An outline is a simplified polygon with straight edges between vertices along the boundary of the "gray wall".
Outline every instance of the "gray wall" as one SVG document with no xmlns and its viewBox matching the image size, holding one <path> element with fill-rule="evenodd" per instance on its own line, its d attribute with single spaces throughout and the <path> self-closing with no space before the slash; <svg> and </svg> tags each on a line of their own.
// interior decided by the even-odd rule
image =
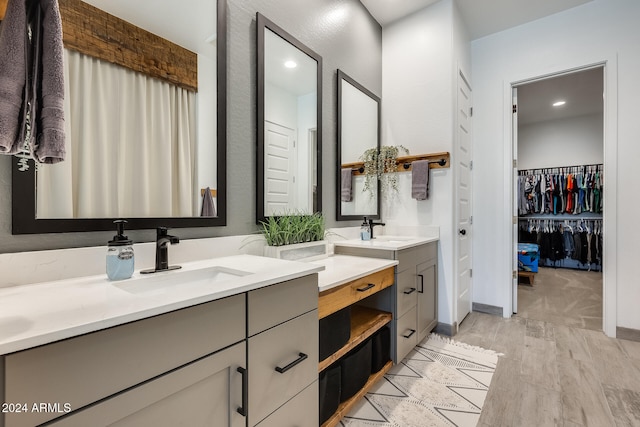
<svg viewBox="0 0 640 427">
<path fill-rule="evenodd" d="M 335 191 L 336 181 L 336 69 L 341 69 L 380 97 L 382 92 L 382 29 L 358 0 L 229 0 L 228 122 L 228 148 L 227 165 L 228 187 L 228 218 L 226 227 L 181 229 L 174 232 L 182 238 L 200 238 L 253 233 L 258 229 L 255 224 L 256 174 L 256 30 L 255 13 L 260 12 L 323 57 L 323 118 L 322 195 L 323 211 L 329 227 L 355 225 L 354 221 L 337 223 L 335 219 L 336 201 Z M 11 159 L 7 156 L 0 156 L 0 253 L 75 247 L 103 245 L 111 238 L 113 232 L 60 233 L 19 236 L 11 236 Z M 153 230 L 128 231 L 129 236 L 137 242 L 150 241 L 156 237 Z"/>
</svg>

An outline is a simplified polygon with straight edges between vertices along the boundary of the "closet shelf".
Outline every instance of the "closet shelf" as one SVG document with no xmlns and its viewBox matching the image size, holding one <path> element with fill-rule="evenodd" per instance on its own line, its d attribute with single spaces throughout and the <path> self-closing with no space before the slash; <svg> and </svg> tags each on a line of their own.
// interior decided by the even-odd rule
<svg viewBox="0 0 640 427">
<path fill-rule="evenodd" d="M 435 169 L 450 168 L 450 152 L 438 152 L 438 153 L 403 156 L 398 157 L 396 163 L 397 165 L 396 172 L 406 172 L 412 170 L 411 162 L 422 160 L 430 160 L 429 169 Z M 340 168 L 351 168 L 353 171 L 353 175 L 364 175 L 364 162 L 343 163 Z"/>
</svg>

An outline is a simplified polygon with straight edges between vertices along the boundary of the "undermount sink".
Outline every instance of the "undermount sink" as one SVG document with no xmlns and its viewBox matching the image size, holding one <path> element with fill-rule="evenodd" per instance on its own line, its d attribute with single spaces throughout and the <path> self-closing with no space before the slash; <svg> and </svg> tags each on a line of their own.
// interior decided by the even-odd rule
<svg viewBox="0 0 640 427">
<path fill-rule="evenodd" d="M 182 287 L 213 287 L 227 282 L 234 279 L 248 275 L 253 273 L 220 266 L 216 266 L 207 268 L 194 270 L 175 270 L 164 272 L 153 273 L 152 275 L 142 276 L 137 279 L 114 282 L 114 286 L 133 294 L 151 294 L 164 292 L 171 289 L 178 289 Z"/>
</svg>

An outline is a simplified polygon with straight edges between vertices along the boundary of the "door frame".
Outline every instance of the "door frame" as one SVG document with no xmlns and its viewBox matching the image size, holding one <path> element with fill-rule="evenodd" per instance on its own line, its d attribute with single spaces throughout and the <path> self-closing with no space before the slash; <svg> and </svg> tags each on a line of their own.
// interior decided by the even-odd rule
<svg viewBox="0 0 640 427">
<path fill-rule="evenodd" d="M 509 178 L 504 180 L 504 193 L 508 196 L 502 211 L 504 216 L 503 226 L 505 239 L 502 243 L 505 253 L 511 253 L 514 237 L 512 219 L 515 200 L 512 190 L 513 163 L 515 150 L 514 146 L 512 114 L 512 88 L 530 82 L 596 67 L 603 67 L 604 81 L 604 115 L 603 119 L 604 129 L 603 136 L 604 166 L 607 176 L 603 197 L 603 332 L 610 337 L 616 337 L 617 311 L 617 224 L 615 219 L 617 215 L 617 176 L 618 131 L 617 127 L 618 115 L 618 78 L 617 54 L 613 53 L 602 58 L 585 58 L 580 63 L 566 64 L 550 69 L 548 65 L 542 64 L 542 70 L 530 70 L 524 75 L 513 75 L 503 80 L 504 130 L 503 138 L 504 144 L 504 176 Z M 514 290 L 512 285 L 513 269 L 517 267 L 510 262 L 503 273 L 504 294 L 503 317 L 510 317 L 513 312 L 513 304 Z"/>
</svg>

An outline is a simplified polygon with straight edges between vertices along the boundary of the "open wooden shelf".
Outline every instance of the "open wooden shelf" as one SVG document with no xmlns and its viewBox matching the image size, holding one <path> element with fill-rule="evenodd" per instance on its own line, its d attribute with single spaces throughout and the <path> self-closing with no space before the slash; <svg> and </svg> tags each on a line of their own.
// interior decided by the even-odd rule
<svg viewBox="0 0 640 427">
<path fill-rule="evenodd" d="M 381 378 L 390 370 L 393 365 L 393 361 L 388 361 L 380 371 L 371 375 L 364 387 L 348 400 L 340 404 L 336 411 L 326 422 L 322 424 L 322 427 L 335 427 L 339 422 L 353 407 L 375 384 Z"/>
<path fill-rule="evenodd" d="M 450 168 L 450 152 L 437 152 L 439 153 L 423 154 L 404 156 L 399 156 L 396 161 L 397 167 L 397 172 L 407 172 L 412 170 L 411 164 L 413 161 L 424 160 L 430 160 L 429 168 L 433 169 Z M 343 163 L 340 168 L 352 168 L 352 175 L 364 175 L 364 162 Z"/>
<path fill-rule="evenodd" d="M 319 373 L 323 370 L 339 359 L 368 338 L 392 320 L 392 314 L 390 313 L 362 306 L 353 305 L 351 309 L 351 335 L 349 341 L 340 349 L 319 363 Z"/>
</svg>

